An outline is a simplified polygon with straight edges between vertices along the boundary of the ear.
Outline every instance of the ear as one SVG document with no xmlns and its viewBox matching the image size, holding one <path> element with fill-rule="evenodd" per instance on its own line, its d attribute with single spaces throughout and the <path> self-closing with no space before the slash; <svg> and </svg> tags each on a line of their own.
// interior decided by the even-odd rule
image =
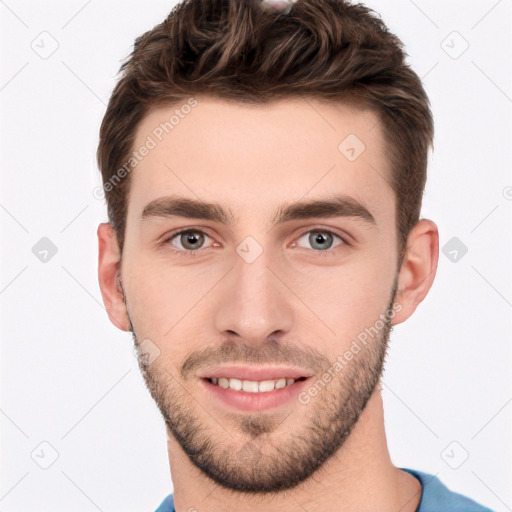
<svg viewBox="0 0 512 512">
<path fill-rule="evenodd" d="M 120 263 L 121 261 L 119 247 L 115 231 L 110 223 L 101 223 L 98 228 L 97 232 L 99 253 L 98 254 L 98 274 L 99 284 L 103 300 L 109 319 L 115 326 L 124 331 L 130 331 L 131 324 L 124 300 L 124 294 L 121 281 L 120 270 Z"/>
<path fill-rule="evenodd" d="M 398 287 L 394 302 L 401 304 L 402 308 L 395 316 L 392 321 L 392 325 L 400 324 L 409 318 L 426 296 L 432 285 L 436 274 L 439 252 L 439 239 L 438 228 L 433 221 L 426 219 L 421 219 L 413 228 L 408 236 L 406 252 L 398 276 Z"/>
</svg>

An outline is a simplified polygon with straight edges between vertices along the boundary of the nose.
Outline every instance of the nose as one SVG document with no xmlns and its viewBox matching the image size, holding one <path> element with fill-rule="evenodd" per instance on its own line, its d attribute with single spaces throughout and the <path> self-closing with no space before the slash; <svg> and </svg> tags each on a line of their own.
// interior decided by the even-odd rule
<svg viewBox="0 0 512 512">
<path fill-rule="evenodd" d="M 222 287 L 217 296 L 215 316 L 215 327 L 220 335 L 231 338 L 238 337 L 248 344 L 257 345 L 263 344 L 269 337 L 278 338 L 289 332 L 293 324 L 293 298 L 291 292 L 284 283 L 285 279 L 279 275 L 279 267 L 271 262 L 265 250 L 256 260 L 249 263 L 239 256 L 235 255 L 233 267 L 221 284 Z"/>
</svg>

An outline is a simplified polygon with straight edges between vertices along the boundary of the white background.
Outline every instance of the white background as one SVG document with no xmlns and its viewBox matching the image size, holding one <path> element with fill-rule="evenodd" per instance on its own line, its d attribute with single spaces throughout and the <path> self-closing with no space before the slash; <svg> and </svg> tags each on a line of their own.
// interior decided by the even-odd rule
<svg viewBox="0 0 512 512">
<path fill-rule="evenodd" d="M 175 2 L 90 0 L 51 2 L 0 0 L 0 52 L 1 186 L 0 209 L 2 259 L 0 283 L 1 330 L 0 461 L 0 511 L 152 511 L 172 489 L 167 460 L 164 425 L 140 377 L 131 348 L 131 334 L 118 331 L 109 321 L 102 304 L 97 278 L 97 225 L 107 220 L 104 202 L 93 197 L 92 190 L 101 183 L 95 160 L 98 131 L 120 62 L 130 53 L 134 38 L 163 20 Z M 392 459 L 397 466 L 418 469 L 437 475 L 447 486 L 501 512 L 512 510 L 511 415 L 512 411 L 511 356 L 512 279 L 511 274 L 512 145 L 511 0 L 450 1 L 374 0 L 369 3 L 404 42 L 413 68 L 422 78 L 431 100 L 436 124 L 435 151 L 431 161 L 422 215 L 438 223 L 441 248 L 454 236 L 464 243 L 469 251 L 455 263 L 441 252 L 436 280 L 431 291 L 410 320 L 394 329 L 384 380 L 386 427 Z M 45 264 L 31 250 L 41 237 L 48 237 L 59 251 Z M 46 440 L 60 455 L 47 470 L 40 468 L 30 456 L 35 448 L 41 463 L 50 462 L 51 449 L 39 444 Z M 55 38 L 59 48 L 45 60 L 30 47 L 41 44 L 42 36 L 47 50 Z M 449 467 L 463 460 L 465 450 L 470 456 L 457 470 Z"/>
</svg>

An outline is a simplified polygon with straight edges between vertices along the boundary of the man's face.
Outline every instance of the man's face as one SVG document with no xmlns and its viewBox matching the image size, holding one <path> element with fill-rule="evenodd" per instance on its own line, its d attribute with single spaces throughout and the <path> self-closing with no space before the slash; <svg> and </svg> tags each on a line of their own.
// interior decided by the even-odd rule
<svg viewBox="0 0 512 512">
<path fill-rule="evenodd" d="M 134 148 L 145 146 L 152 148 L 132 172 L 121 277 L 135 342 L 150 358 L 139 360 L 147 386 L 161 411 L 169 431 L 193 463 L 220 485 L 248 492 L 268 492 L 289 488 L 306 479 L 342 446 L 359 417 L 380 378 L 391 322 L 381 320 L 392 307 L 396 289 L 397 235 L 395 228 L 395 196 L 388 182 L 390 174 L 387 149 L 374 113 L 344 106 L 292 99 L 265 106 L 244 106 L 207 98 L 197 98 L 199 103 L 166 134 L 161 127 L 179 106 L 151 111 L 138 128 Z M 217 204 L 217 217 L 191 218 L 188 204 L 173 205 L 176 215 L 161 216 L 166 206 L 145 208 L 153 201 L 171 197 Z M 298 203 L 336 200 L 341 207 L 287 208 Z M 343 355 L 355 344 L 361 349 L 350 358 Z M 227 383 L 234 388 L 243 386 L 247 391 L 221 387 Z"/>
</svg>

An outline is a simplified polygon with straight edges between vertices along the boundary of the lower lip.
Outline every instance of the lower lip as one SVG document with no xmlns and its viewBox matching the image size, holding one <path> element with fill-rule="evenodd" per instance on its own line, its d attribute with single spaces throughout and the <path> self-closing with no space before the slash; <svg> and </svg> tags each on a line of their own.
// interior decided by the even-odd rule
<svg viewBox="0 0 512 512">
<path fill-rule="evenodd" d="M 252 393 L 228 388 L 226 389 L 212 383 L 206 379 L 201 379 L 202 384 L 214 398 L 226 405 L 245 411 L 260 411 L 275 408 L 281 406 L 294 400 L 298 401 L 298 396 L 306 384 L 309 379 L 295 382 L 291 385 L 273 391 Z"/>
</svg>

